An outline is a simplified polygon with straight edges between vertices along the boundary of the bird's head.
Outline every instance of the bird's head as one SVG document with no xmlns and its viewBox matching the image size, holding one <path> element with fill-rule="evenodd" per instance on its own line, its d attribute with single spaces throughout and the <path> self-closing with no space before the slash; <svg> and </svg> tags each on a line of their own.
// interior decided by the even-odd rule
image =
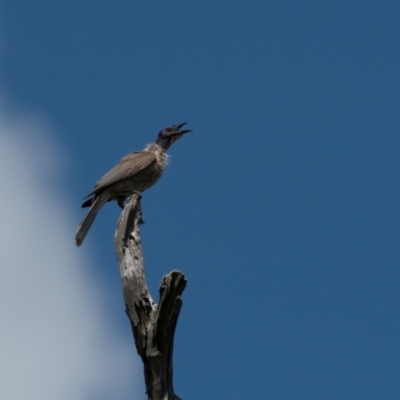
<svg viewBox="0 0 400 400">
<path fill-rule="evenodd" d="M 192 130 L 181 130 L 182 127 L 188 123 L 186 122 L 168 127 L 160 131 L 157 138 L 156 143 L 160 146 L 165 150 L 167 150 L 172 144 L 173 143 L 183 136 L 185 133 L 192 132 Z"/>
</svg>

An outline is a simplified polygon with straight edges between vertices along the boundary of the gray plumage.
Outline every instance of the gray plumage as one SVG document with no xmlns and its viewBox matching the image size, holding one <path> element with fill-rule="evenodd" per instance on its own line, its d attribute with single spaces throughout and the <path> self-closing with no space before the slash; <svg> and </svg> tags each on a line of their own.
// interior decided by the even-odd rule
<svg viewBox="0 0 400 400">
<path fill-rule="evenodd" d="M 106 202 L 113 200 L 117 201 L 120 206 L 123 207 L 125 200 L 135 192 L 142 192 L 154 185 L 161 178 L 168 161 L 168 156 L 166 152 L 173 142 L 192 130 L 180 130 L 187 123 L 182 123 L 164 129 L 158 135 L 156 142 L 149 145 L 142 151 L 131 153 L 121 159 L 119 163 L 102 177 L 95 185 L 92 192 L 88 194 L 89 199 L 82 204 L 82 207 L 90 207 L 89 211 L 78 226 L 75 238 L 75 242 L 77 246 L 81 245 L 97 214 Z"/>
</svg>

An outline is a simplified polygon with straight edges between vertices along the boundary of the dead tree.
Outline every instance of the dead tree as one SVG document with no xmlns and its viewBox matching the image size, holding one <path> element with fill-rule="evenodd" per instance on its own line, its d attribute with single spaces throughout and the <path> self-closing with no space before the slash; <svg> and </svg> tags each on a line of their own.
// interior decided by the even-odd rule
<svg viewBox="0 0 400 400">
<path fill-rule="evenodd" d="M 143 257 L 139 232 L 139 226 L 142 222 L 140 202 L 141 197 L 139 193 L 134 193 L 129 202 L 124 208 L 119 219 L 114 241 L 120 271 L 125 307 L 132 329 L 137 351 L 143 362 L 146 388 L 146 392 L 149 400 L 181 400 L 174 392 L 173 385 L 173 370 L 172 363 L 174 334 L 182 303 L 181 296 L 186 285 L 186 280 L 183 273 L 179 271 L 174 271 L 163 277 L 159 290 L 159 304 L 154 303 L 152 299 L 146 283 Z"/>
</svg>

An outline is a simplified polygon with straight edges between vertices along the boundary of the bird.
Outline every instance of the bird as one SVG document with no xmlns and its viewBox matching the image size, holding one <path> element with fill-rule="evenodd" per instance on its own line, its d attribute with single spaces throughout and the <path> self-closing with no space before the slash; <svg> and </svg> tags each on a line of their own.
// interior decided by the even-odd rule
<svg viewBox="0 0 400 400">
<path fill-rule="evenodd" d="M 124 157 L 94 185 L 93 189 L 85 198 L 89 198 L 82 204 L 82 208 L 90 207 L 89 211 L 79 224 L 76 231 L 75 242 L 78 247 L 82 244 L 96 216 L 102 207 L 109 201 L 115 201 L 122 209 L 126 200 L 129 197 L 135 192 L 141 193 L 155 184 L 161 177 L 168 162 L 168 158 L 167 151 L 171 145 L 185 134 L 193 130 L 181 129 L 189 122 L 184 122 L 166 128 L 160 131 L 155 142 L 148 145 L 142 151 L 132 152 Z"/>
</svg>

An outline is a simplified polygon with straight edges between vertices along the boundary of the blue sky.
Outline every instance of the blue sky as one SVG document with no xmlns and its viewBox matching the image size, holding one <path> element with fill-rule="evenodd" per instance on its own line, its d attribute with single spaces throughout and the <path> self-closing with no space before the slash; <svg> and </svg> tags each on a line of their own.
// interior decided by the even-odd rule
<svg viewBox="0 0 400 400">
<path fill-rule="evenodd" d="M 142 236 L 149 285 L 155 298 L 161 277 L 172 269 L 182 269 L 188 280 L 175 340 L 174 377 L 176 393 L 184 399 L 250 398 L 283 399 L 400 399 L 399 236 L 400 58 L 400 6 L 397 2 L 233 1 L 182 2 L 78 1 L 3 1 L 0 6 L 1 81 L 4 119 L 33 114 L 46 128 L 45 134 L 35 131 L 29 144 L 17 143 L 24 155 L 53 171 L 43 184 L 43 193 L 59 212 L 40 214 L 43 225 L 56 222 L 66 235 L 52 243 L 52 250 L 79 261 L 86 286 L 94 285 L 103 305 L 94 312 L 107 314 L 107 336 L 125 342 L 128 357 L 136 358 L 123 305 L 112 239 L 120 209 L 114 204 L 107 205 L 99 215 L 82 248 L 74 248 L 74 229 L 83 215 L 80 202 L 96 181 L 121 158 L 154 140 L 161 127 L 188 120 L 193 131 L 171 147 L 171 162 L 163 179 L 143 196 L 144 221 Z M 145 399 L 140 363 L 138 359 L 126 391 Z M 75 398 L 88 399 L 95 397 L 96 386 Z M 52 143 L 48 151 L 40 150 L 42 141 Z M 34 215 L 44 207 L 33 202 Z M 39 168 L 35 179 L 41 180 L 44 172 Z"/>
</svg>

